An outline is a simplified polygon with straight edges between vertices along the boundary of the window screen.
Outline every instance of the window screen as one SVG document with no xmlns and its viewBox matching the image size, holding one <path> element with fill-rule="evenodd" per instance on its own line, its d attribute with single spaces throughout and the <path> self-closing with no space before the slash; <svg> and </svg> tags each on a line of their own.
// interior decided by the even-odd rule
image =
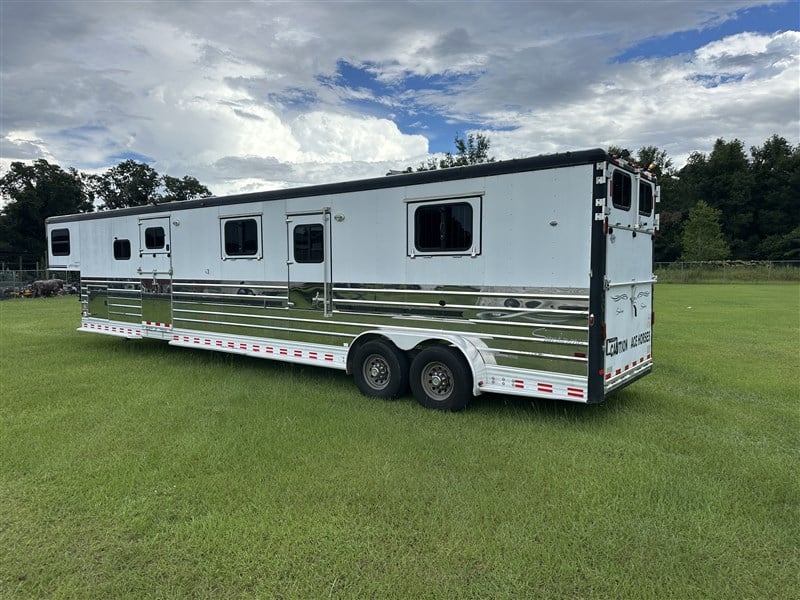
<svg viewBox="0 0 800 600">
<path fill-rule="evenodd" d="M 649 216 L 653 210 L 653 190 L 651 185 L 645 182 L 640 182 L 639 189 L 639 208 L 638 210 L 640 215 L 645 215 Z"/>
<path fill-rule="evenodd" d="M 462 252 L 470 249 L 473 239 L 473 209 L 470 203 L 463 202 L 453 203 L 425 205 L 417 208 L 414 217 L 414 241 L 416 249 L 421 252 Z"/>
<path fill-rule="evenodd" d="M 130 240 L 126 239 L 115 239 L 113 243 L 113 252 L 115 260 L 129 260 L 131 256 L 131 247 Z"/>
<path fill-rule="evenodd" d="M 68 229 L 56 229 L 51 231 L 51 251 L 53 256 L 68 256 L 70 253 L 70 237 Z"/>
<path fill-rule="evenodd" d="M 631 206 L 632 185 L 630 176 L 620 171 L 615 171 L 613 175 L 612 196 L 612 202 L 614 207 L 624 210 L 629 210 Z"/>
<path fill-rule="evenodd" d="M 258 230 L 258 225 L 256 219 L 252 218 L 245 219 L 227 220 L 224 224 L 224 248 L 226 256 L 253 256 L 257 254 L 259 249 Z"/>
<path fill-rule="evenodd" d="M 321 263 L 324 259 L 324 232 L 322 224 L 303 224 L 295 226 L 293 232 L 294 258 L 297 263 Z"/>
<path fill-rule="evenodd" d="M 165 245 L 165 232 L 163 227 L 149 227 L 145 229 L 145 247 L 148 249 L 162 249 Z"/>
</svg>

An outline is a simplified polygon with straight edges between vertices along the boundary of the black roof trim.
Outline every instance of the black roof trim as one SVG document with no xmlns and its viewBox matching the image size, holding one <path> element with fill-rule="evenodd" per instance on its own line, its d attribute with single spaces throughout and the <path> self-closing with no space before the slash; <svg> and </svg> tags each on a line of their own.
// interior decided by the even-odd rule
<svg viewBox="0 0 800 600">
<path fill-rule="evenodd" d="M 281 200 L 295 198 L 345 193 L 410 186 L 414 185 L 500 175 L 505 174 L 581 165 L 607 160 L 609 156 L 604 149 L 597 148 L 588 150 L 561 153 L 465 166 L 336 183 L 215 197 L 111 210 L 50 217 L 45 220 L 48 224 L 107 218 L 121 216 L 167 213 L 195 208 Z"/>
</svg>

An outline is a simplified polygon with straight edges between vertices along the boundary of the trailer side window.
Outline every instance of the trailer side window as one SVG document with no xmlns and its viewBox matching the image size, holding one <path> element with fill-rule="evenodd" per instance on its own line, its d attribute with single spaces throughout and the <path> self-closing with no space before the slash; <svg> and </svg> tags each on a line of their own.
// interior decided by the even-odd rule
<svg viewBox="0 0 800 600">
<path fill-rule="evenodd" d="M 321 263 L 324 259 L 324 232 L 322 224 L 302 224 L 295 226 L 293 232 L 294 254 L 294 258 L 297 263 Z"/>
<path fill-rule="evenodd" d="M 639 207 L 638 211 L 640 215 L 649 216 L 653 210 L 653 190 L 651 185 L 645 182 L 640 182 L 639 187 Z"/>
<path fill-rule="evenodd" d="M 115 260 L 129 260 L 131 257 L 131 247 L 130 240 L 126 239 L 115 239 L 113 242 L 113 252 Z"/>
<path fill-rule="evenodd" d="M 145 247 L 148 249 L 162 249 L 165 245 L 165 233 L 164 228 L 159 226 L 160 227 L 149 227 L 145 229 Z"/>
<path fill-rule="evenodd" d="M 614 207 L 624 210 L 629 210 L 631 206 L 632 186 L 631 177 L 627 174 L 620 171 L 615 171 L 613 175 L 612 186 L 612 201 Z"/>
<path fill-rule="evenodd" d="M 70 253 L 70 237 L 68 229 L 56 229 L 51 231 L 51 251 L 53 256 L 68 256 Z"/>
<path fill-rule="evenodd" d="M 259 229 L 257 220 L 253 217 L 244 219 L 232 219 L 224 221 L 223 233 L 224 237 L 224 254 L 228 257 L 251 257 L 257 255 L 259 251 Z"/>
<path fill-rule="evenodd" d="M 421 252 L 461 252 L 469 250 L 472 244 L 473 212 L 471 204 L 464 202 L 457 203 L 437 204 L 419 206 L 415 211 L 414 226 L 414 239 L 416 249 Z"/>
</svg>

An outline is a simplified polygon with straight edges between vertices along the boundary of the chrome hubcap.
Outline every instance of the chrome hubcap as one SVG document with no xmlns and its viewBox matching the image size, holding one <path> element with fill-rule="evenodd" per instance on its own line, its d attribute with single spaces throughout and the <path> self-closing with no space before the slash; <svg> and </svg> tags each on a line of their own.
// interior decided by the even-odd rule
<svg viewBox="0 0 800 600">
<path fill-rule="evenodd" d="M 438 362 L 431 362 L 423 370 L 421 376 L 421 382 L 427 394 L 432 398 L 438 400 L 444 400 L 448 398 L 453 390 L 453 376 L 451 371 L 445 364 Z"/>
<path fill-rule="evenodd" d="M 364 362 L 364 367 L 363 372 L 366 380 L 372 388 L 378 390 L 383 389 L 388 385 L 390 378 L 390 372 L 389 365 L 383 357 L 377 354 L 372 354 Z"/>
</svg>

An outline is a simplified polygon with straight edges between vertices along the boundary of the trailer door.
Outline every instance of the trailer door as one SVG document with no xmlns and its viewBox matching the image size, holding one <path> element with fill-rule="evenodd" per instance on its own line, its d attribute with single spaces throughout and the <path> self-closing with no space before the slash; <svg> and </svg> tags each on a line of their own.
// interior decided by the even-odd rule
<svg viewBox="0 0 800 600">
<path fill-rule="evenodd" d="M 604 385 L 607 392 L 651 369 L 651 331 L 653 308 L 653 231 L 651 226 L 643 226 L 639 214 L 646 211 L 652 214 L 653 184 L 636 174 L 620 169 L 613 168 L 610 174 L 607 213 L 605 307 Z"/>
<path fill-rule="evenodd" d="M 328 317 L 331 307 L 331 263 L 330 256 L 331 242 L 329 209 L 325 208 L 318 211 L 291 213 L 287 213 L 287 251 L 289 307 L 294 309 L 319 311 Z"/>
<path fill-rule="evenodd" d="M 170 217 L 162 217 L 153 218 L 143 218 L 139 220 L 139 239 L 140 243 L 139 250 L 140 266 L 139 271 L 143 276 L 150 275 L 171 275 L 171 251 L 170 228 Z"/>
<path fill-rule="evenodd" d="M 163 329 L 171 326 L 171 277 L 172 273 L 171 260 L 172 251 L 169 215 L 151 218 L 140 218 L 139 223 L 139 255 L 140 265 L 138 271 L 141 277 L 142 317 L 142 326 Z"/>
</svg>

